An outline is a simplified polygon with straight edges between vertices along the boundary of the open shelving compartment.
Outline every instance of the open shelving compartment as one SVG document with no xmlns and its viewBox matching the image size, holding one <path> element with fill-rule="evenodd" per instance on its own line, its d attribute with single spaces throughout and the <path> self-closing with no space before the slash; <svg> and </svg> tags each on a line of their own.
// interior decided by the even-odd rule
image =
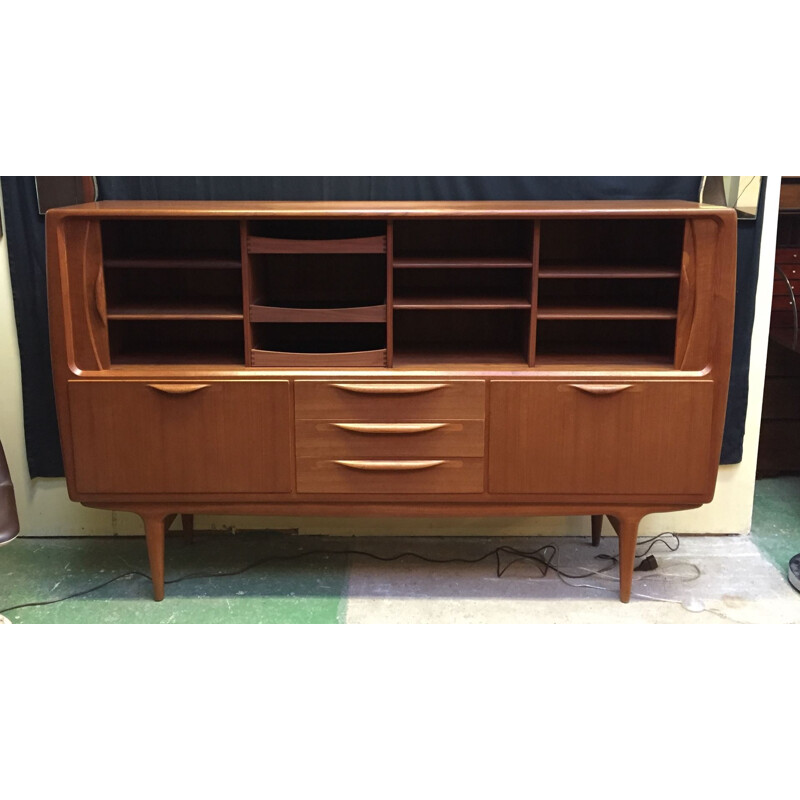
<svg viewBox="0 0 800 800">
<path fill-rule="evenodd" d="M 402 220 L 394 223 L 393 300 L 394 365 L 399 366 L 470 363 L 494 365 L 525 366 L 529 365 L 534 255 L 534 223 L 529 220 L 499 219 L 461 219 L 457 220 Z"/>
<path fill-rule="evenodd" d="M 537 366 L 581 364 L 670 367 L 674 360 L 685 221 L 681 219 L 570 219 L 542 221 L 537 281 L 535 362 Z"/>
<path fill-rule="evenodd" d="M 111 364 L 244 364 L 244 325 L 241 248 L 238 223 L 234 221 L 137 219 L 111 220 L 101 222 L 104 287 Z"/>
<path fill-rule="evenodd" d="M 387 310 L 388 280 L 386 223 L 382 221 L 320 220 L 249 221 L 246 240 L 246 272 L 249 282 L 250 363 L 254 366 L 320 367 L 331 366 L 386 366 L 388 349 Z"/>
</svg>

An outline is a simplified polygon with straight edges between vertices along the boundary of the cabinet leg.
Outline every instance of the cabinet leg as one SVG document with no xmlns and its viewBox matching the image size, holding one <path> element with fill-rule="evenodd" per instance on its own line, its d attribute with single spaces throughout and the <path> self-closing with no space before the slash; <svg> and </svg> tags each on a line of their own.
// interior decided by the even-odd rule
<svg viewBox="0 0 800 800">
<path fill-rule="evenodd" d="M 164 550 L 166 526 L 164 516 L 141 515 L 145 525 L 145 533 L 153 587 L 154 600 L 161 601 L 164 597 Z"/>
<path fill-rule="evenodd" d="M 591 515 L 591 530 L 592 538 L 591 540 L 592 546 L 599 546 L 601 539 L 601 532 L 603 519 L 603 515 Z"/>
<path fill-rule="evenodd" d="M 631 594 L 639 523 L 643 514 L 614 517 L 609 517 L 618 536 L 619 542 L 619 554 L 620 600 L 625 603 L 629 602 Z"/>
<path fill-rule="evenodd" d="M 184 540 L 185 544 L 190 545 L 193 543 L 194 524 L 194 519 L 193 514 L 181 514 L 182 528 L 184 535 Z"/>
</svg>

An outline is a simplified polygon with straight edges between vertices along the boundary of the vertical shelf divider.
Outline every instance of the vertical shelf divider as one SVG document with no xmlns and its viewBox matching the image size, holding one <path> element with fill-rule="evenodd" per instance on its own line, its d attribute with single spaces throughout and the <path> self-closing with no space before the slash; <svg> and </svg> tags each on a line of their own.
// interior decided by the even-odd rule
<svg viewBox="0 0 800 800">
<path fill-rule="evenodd" d="M 529 334 L 528 355 L 528 363 L 529 367 L 534 367 L 536 358 L 536 341 L 538 310 L 538 285 L 540 242 L 541 238 L 540 233 L 540 220 L 536 219 L 533 224 L 532 257 L 531 286 L 531 293 L 530 297 L 531 301 Z"/>
<path fill-rule="evenodd" d="M 240 223 L 240 233 L 242 268 L 242 285 L 243 307 L 245 352 L 245 365 L 249 367 L 253 366 L 252 361 L 253 340 L 250 313 L 252 290 L 252 276 L 251 261 L 247 243 L 248 231 L 248 221 L 244 218 Z"/>
<path fill-rule="evenodd" d="M 394 308 L 393 293 L 393 222 L 387 219 L 386 236 L 386 295 L 385 299 L 386 305 L 386 365 L 389 369 L 393 367 L 393 312 Z"/>
</svg>

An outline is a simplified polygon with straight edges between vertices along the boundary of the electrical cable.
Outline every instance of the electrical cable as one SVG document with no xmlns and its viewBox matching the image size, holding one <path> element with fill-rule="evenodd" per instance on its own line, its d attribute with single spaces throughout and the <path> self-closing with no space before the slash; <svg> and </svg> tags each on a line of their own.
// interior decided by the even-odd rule
<svg viewBox="0 0 800 800">
<path fill-rule="evenodd" d="M 395 561 L 405 558 L 415 558 L 429 563 L 444 564 L 453 563 L 476 564 L 494 556 L 496 560 L 496 577 L 501 578 L 511 566 L 520 561 L 533 562 L 541 568 L 541 577 L 546 577 L 550 569 L 562 579 L 578 580 L 590 576 L 599 576 L 613 569 L 618 562 L 618 556 L 598 553 L 594 558 L 609 560 L 610 564 L 603 569 L 587 571 L 580 575 L 572 575 L 559 568 L 560 550 L 555 544 L 547 544 L 532 551 L 526 551 L 506 545 L 500 546 L 475 558 L 456 557 L 450 558 L 435 558 L 408 551 L 390 556 L 383 556 L 365 551 L 351 549 L 339 550 L 316 549 L 286 555 L 274 554 L 263 557 L 238 570 L 212 573 L 191 573 L 165 581 L 166 586 L 192 579 L 228 577 L 238 576 L 267 562 L 292 560 L 319 555 L 361 556 L 387 562 Z M 0 614 L 4 615 L 9 612 L 29 607 L 46 606 L 89 594 L 119 580 L 137 575 L 151 581 L 151 576 L 139 570 L 131 570 L 89 588 L 57 599 L 19 604 L 0 610 Z M 678 549 L 680 542 L 675 533 L 665 533 L 639 542 L 636 546 L 649 545 L 643 554 L 637 553 L 636 558 L 644 558 L 659 541 L 673 552 Z M 512 560 L 501 566 L 501 554 L 512 556 Z M 670 535 L 676 540 L 674 548 L 663 539 Z M 610 588 L 587 585 L 587 588 Z M 549 550 L 549 557 L 541 554 Z M 572 586 L 581 586 L 581 584 L 566 584 Z"/>
<path fill-rule="evenodd" d="M 757 176 L 752 176 L 748 182 L 745 186 L 738 194 L 735 203 L 738 206 L 739 201 L 743 195 L 749 187 L 753 182 Z"/>
</svg>

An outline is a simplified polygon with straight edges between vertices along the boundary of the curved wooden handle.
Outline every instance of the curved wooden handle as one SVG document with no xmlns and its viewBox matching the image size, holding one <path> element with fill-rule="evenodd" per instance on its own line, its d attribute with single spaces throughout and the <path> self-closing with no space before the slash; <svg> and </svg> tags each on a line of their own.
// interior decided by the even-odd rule
<svg viewBox="0 0 800 800">
<path fill-rule="evenodd" d="M 587 384 L 570 384 L 571 387 L 588 394 L 599 395 L 610 395 L 618 393 L 632 387 L 632 384 L 600 384 L 591 383 Z"/>
<path fill-rule="evenodd" d="M 421 470 L 437 466 L 443 464 L 444 460 L 408 461 L 379 461 L 371 460 L 367 461 L 337 460 L 333 463 L 352 469 L 367 471 L 398 471 Z"/>
<path fill-rule="evenodd" d="M 431 431 L 447 427 L 449 423 L 331 423 L 334 427 L 353 432 L 369 434 L 411 434 Z"/>
<path fill-rule="evenodd" d="M 102 269 L 99 269 L 95 283 L 95 308 L 104 325 L 107 326 L 107 310 L 105 289 L 104 282 L 104 274 Z"/>
<path fill-rule="evenodd" d="M 165 394 L 174 395 L 185 395 L 193 393 L 209 387 L 209 384 L 148 384 L 148 387 Z"/>
<path fill-rule="evenodd" d="M 349 392 L 364 394 L 385 395 L 421 394 L 445 388 L 448 384 L 425 383 L 417 384 L 403 383 L 399 384 L 389 383 L 374 383 L 370 384 L 331 384 L 336 388 Z"/>
</svg>

